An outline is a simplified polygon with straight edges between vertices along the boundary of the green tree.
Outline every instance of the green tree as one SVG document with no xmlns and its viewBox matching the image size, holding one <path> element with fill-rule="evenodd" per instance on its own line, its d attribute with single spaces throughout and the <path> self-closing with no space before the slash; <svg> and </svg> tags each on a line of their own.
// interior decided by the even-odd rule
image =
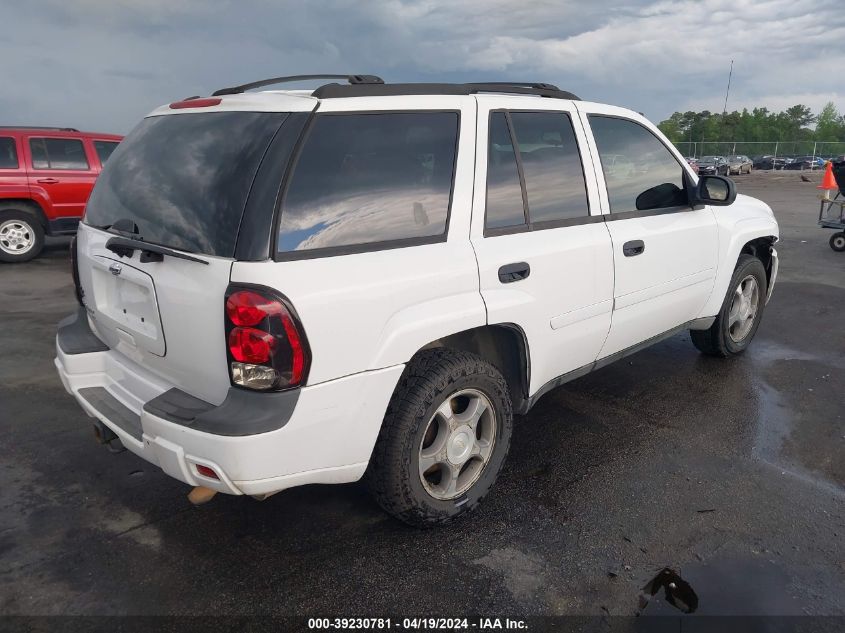
<svg viewBox="0 0 845 633">
<path fill-rule="evenodd" d="M 845 140 L 845 117 L 841 116 L 833 102 L 828 102 L 824 107 L 818 117 L 815 132 L 815 140 L 822 142 L 829 142 Z"/>
</svg>

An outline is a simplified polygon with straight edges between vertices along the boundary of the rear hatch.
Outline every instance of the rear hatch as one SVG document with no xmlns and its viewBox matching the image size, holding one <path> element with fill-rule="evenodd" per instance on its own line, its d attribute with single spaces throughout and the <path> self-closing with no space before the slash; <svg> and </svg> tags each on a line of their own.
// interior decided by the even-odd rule
<svg viewBox="0 0 845 633">
<path fill-rule="evenodd" d="M 109 347 L 175 387 L 214 404 L 222 403 L 230 386 L 224 327 L 224 298 L 250 193 L 268 148 L 290 117 L 287 112 L 230 110 L 225 108 L 193 110 L 147 117 L 116 149 L 94 187 L 77 240 L 80 285 L 93 330 Z M 261 212 L 273 216 L 273 198 Z M 302 109 L 312 109 L 314 104 L 303 101 Z M 272 173 L 279 184 L 283 173 Z"/>
</svg>

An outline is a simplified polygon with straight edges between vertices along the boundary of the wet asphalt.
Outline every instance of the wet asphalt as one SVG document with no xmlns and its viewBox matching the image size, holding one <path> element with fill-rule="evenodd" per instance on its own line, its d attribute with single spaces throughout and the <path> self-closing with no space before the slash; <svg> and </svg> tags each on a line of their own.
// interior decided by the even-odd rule
<svg viewBox="0 0 845 633">
<path fill-rule="evenodd" d="M 679 613 L 660 590 L 653 598 L 643 589 L 666 567 L 695 592 L 698 614 L 845 615 L 845 256 L 828 248 L 829 232 L 816 227 L 816 187 L 793 174 L 758 174 L 736 178 L 739 190 L 771 203 L 782 229 L 780 278 L 754 343 L 745 356 L 727 361 L 701 357 L 683 333 L 548 394 L 527 416 L 517 419 L 510 456 L 495 489 L 476 513 L 451 527 L 425 531 L 409 528 L 384 515 L 359 484 L 294 488 L 263 502 L 220 495 L 204 507 L 192 507 L 185 498 L 189 489 L 128 452 L 114 455 L 93 442 L 90 422 L 61 385 L 53 365 L 55 324 L 75 307 L 64 240 L 53 240 L 42 258 L 23 265 L 0 266 L 0 614 L 156 614 L 399 615 Z"/>
</svg>

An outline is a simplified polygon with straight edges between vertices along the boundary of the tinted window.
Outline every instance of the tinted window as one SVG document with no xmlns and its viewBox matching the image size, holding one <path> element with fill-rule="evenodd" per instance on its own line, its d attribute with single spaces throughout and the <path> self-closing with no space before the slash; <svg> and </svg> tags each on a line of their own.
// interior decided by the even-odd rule
<svg viewBox="0 0 845 633">
<path fill-rule="evenodd" d="M 95 140 L 93 143 L 99 159 L 103 166 L 114 151 L 118 144 L 117 142 Z"/>
<path fill-rule="evenodd" d="M 13 138 L 5 137 L 0 137 L 0 169 L 16 169 L 19 165 L 17 155 L 15 142 Z"/>
<path fill-rule="evenodd" d="M 432 112 L 428 113 L 336 114 L 317 116 L 293 172 L 283 206 L 278 243 L 279 251 L 286 252 L 331 247 L 361 245 L 399 239 L 445 236 L 455 158 L 458 123 L 458 113 Z"/>
<path fill-rule="evenodd" d="M 503 112 L 491 113 L 488 149 L 487 192 L 485 228 L 498 228 L 524 224 L 525 220 L 522 193 L 516 160 L 506 116 Z"/>
<path fill-rule="evenodd" d="M 532 225 L 536 223 L 581 217 L 589 215 L 585 180 L 580 156 L 572 124 L 568 115 L 557 112 L 530 113 L 524 112 L 511 112 L 511 118 L 521 158 L 528 201 L 529 218 Z"/>
<path fill-rule="evenodd" d="M 615 213 L 630 211 L 674 207 L 688 204 L 688 198 L 684 187 L 683 168 L 662 142 L 646 128 L 632 121 L 590 114 L 589 120 L 597 145 L 605 177 L 611 210 Z M 708 157 L 703 157 L 700 162 L 707 162 Z"/>
<path fill-rule="evenodd" d="M 38 138 L 29 140 L 33 158 L 33 169 L 88 170 L 89 166 L 81 140 L 75 139 L 53 138 Z"/>
<path fill-rule="evenodd" d="M 86 209 L 85 222 L 94 226 L 109 226 L 119 219 L 131 219 L 138 227 L 138 233 L 146 241 L 187 251 L 227 257 L 233 256 L 239 227 L 250 188 L 262 157 L 274 135 L 288 115 L 281 113 L 228 112 L 211 112 L 199 114 L 181 114 L 146 118 L 118 145 L 97 181 Z"/>
</svg>

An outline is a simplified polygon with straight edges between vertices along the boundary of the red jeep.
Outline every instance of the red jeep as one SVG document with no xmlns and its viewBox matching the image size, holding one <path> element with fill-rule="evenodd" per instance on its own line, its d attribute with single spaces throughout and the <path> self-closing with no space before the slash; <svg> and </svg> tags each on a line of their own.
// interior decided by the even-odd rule
<svg viewBox="0 0 845 633">
<path fill-rule="evenodd" d="M 123 137 L 115 135 L 80 132 L 72 128 L 22 127 L 0 127 L 0 261 L 11 262 L 27 261 L 37 256 L 43 247 L 45 235 L 71 235 L 75 233 L 90 193 L 103 165 Z"/>
</svg>

